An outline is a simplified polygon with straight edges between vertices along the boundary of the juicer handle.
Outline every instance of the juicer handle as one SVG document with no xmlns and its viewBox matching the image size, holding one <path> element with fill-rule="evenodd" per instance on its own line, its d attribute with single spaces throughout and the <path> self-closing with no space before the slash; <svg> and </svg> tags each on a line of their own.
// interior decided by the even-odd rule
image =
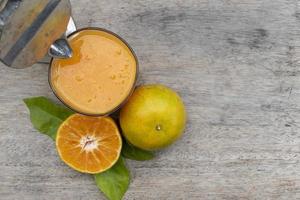
<svg viewBox="0 0 300 200">
<path fill-rule="evenodd" d="M 5 24 L 9 18 L 19 6 L 21 2 L 21 0 L 0 0 L 0 38 L 1 40 L 2 31 Z"/>
</svg>

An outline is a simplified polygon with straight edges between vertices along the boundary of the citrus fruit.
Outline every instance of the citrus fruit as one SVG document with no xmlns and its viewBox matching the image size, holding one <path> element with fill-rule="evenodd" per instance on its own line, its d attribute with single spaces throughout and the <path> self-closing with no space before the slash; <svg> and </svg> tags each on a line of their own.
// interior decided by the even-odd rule
<svg viewBox="0 0 300 200">
<path fill-rule="evenodd" d="M 110 117 L 93 117 L 77 114 L 73 114 L 62 123 L 57 131 L 56 142 L 57 151 L 61 159 L 72 168 L 80 172 L 93 174 L 102 172 L 108 169 L 114 165 L 118 159 L 120 155 L 122 144 L 122 140 L 115 122 Z"/>
<path fill-rule="evenodd" d="M 125 138 L 133 145 L 145 150 L 156 150 L 167 146 L 173 143 L 182 133 L 184 129 L 186 120 L 186 114 L 184 105 L 178 94 L 166 86 L 160 85 L 146 85 L 137 88 L 123 108 L 121 109 L 120 116 L 120 124 Z"/>
</svg>

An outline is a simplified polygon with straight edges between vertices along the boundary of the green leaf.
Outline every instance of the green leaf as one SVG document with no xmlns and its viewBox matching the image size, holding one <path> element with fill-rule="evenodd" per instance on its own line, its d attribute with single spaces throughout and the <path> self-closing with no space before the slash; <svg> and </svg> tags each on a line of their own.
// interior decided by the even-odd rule
<svg viewBox="0 0 300 200">
<path fill-rule="evenodd" d="M 116 164 L 113 167 L 106 171 L 101 173 L 97 174 L 94 175 L 97 187 L 104 193 L 109 200 L 121 200 L 128 188 L 130 181 L 130 175 L 128 170 L 122 157 L 120 157 Z"/>
<path fill-rule="evenodd" d="M 153 159 L 155 156 L 153 152 L 143 150 L 133 146 L 134 145 L 129 144 L 124 138 L 123 140 L 122 152 L 122 156 L 128 159 L 140 161 L 143 161 Z"/>
<path fill-rule="evenodd" d="M 65 119 L 73 113 L 72 111 L 68 109 L 63 106 L 56 104 L 52 101 L 44 97 L 35 97 L 31 98 L 23 99 L 28 108 L 30 112 L 30 118 L 32 123 L 34 127 L 35 128 L 42 133 L 46 134 L 54 140 L 55 140 L 56 136 L 56 133 L 59 126 Z"/>
</svg>

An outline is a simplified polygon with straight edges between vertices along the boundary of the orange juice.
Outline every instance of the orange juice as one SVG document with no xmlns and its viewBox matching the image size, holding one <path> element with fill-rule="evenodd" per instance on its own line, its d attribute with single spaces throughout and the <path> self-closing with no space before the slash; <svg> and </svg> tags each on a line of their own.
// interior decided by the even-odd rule
<svg viewBox="0 0 300 200">
<path fill-rule="evenodd" d="M 53 59 L 51 65 L 49 79 L 51 87 L 60 100 L 74 110 L 84 114 L 93 115 L 104 115 L 114 110 L 125 101 L 132 91 L 135 83 L 137 72 L 137 61 L 133 52 L 124 41 L 115 35 L 105 30 L 96 29 L 83 29 L 72 35 L 68 38 L 71 47 L 73 51 L 72 57 L 67 59 Z"/>
</svg>

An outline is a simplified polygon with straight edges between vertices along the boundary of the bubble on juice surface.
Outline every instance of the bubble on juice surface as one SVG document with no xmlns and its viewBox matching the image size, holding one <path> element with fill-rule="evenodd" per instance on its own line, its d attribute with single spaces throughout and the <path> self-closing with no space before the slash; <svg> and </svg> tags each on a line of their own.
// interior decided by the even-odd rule
<svg viewBox="0 0 300 200">
<path fill-rule="evenodd" d="M 83 79 L 83 77 L 78 75 L 76 77 L 75 75 L 75 80 L 79 82 L 81 82 Z"/>
<path fill-rule="evenodd" d="M 114 74 L 110 76 L 111 81 L 112 80 L 115 80 L 116 79 L 116 75 Z"/>
<path fill-rule="evenodd" d="M 94 57 L 92 55 L 85 55 L 85 60 L 90 60 Z"/>
<path fill-rule="evenodd" d="M 121 55 L 122 54 L 122 50 L 120 49 L 116 51 L 117 56 L 118 55 Z"/>
</svg>

